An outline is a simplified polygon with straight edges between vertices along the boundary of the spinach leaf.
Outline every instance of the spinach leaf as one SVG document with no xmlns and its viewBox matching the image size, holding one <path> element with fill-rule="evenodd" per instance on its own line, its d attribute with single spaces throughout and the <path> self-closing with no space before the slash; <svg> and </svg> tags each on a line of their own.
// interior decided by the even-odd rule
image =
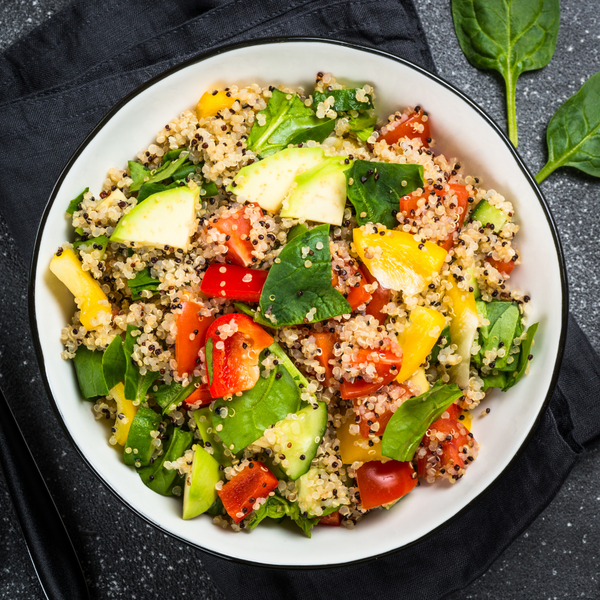
<svg viewBox="0 0 600 600">
<path fill-rule="evenodd" d="M 204 179 L 202 187 L 206 193 L 201 197 L 212 197 L 218 195 L 219 191 L 217 186 L 215 182 L 210 180 Z"/>
<path fill-rule="evenodd" d="M 291 228 L 288 232 L 287 237 L 287 242 L 289 242 L 297 236 L 301 235 L 305 235 L 309 230 L 306 225 L 302 223 L 298 223 Z"/>
<path fill-rule="evenodd" d="M 439 381 L 431 390 L 419 396 L 408 399 L 398 408 L 390 420 L 384 432 L 382 439 L 382 455 L 401 461 L 411 461 L 418 446 L 430 425 L 439 418 L 452 403 L 462 396 L 462 390 L 455 384 L 443 384 Z"/>
<path fill-rule="evenodd" d="M 193 411 L 193 416 L 197 426 L 197 429 L 200 434 L 205 449 L 212 448 L 212 456 L 221 465 L 232 466 L 231 455 L 225 453 L 224 446 L 220 438 L 216 439 L 214 434 L 216 434 L 213 423 L 212 418 L 213 413 L 210 406 L 206 406 Z"/>
<path fill-rule="evenodd" d="M 535 334 L 536 334 L 539 324 L 539 322 L 530 326 L 527 330 L 526 337 L 521 343 L 521 349 L 516 371 L 507 376 L 507 382 L 503 389 L 504 392 L 517 384 L 523 377 L 527 368 Z"/>
<path fill-rule="evenodd" d="M 171 178 L 180 168 L 187 159 L 188 153 L 184 156 L 180 156 L 176 161 L 167 161 L 160 167 L 153 171 L 141 164 L 134 161 L 128 161 L 128 165 L 133 182 L 130 188 L 131 192 L 137 191 L 146 183 L 156 183 Z"/>
<path fill-rule="evenodd" d="M 67 214 L 72 215 L 75 211 L 79 210 L 79 206 L 82 201 L 85 194 L 89 191 L 89 187 L 86 187 L 77 197 L 71 200 L 66 211 Z"/>
<path fill-rule="evenodd" d="M 269 351 L 276 356 L 280 363 L 287 371 L 294 380 L 296 384 L 300 389 L 308 386 L 308 381 L 295 365 L 285 352 L 277 342 L 273 342 L 268 348 Z"/>
<path fill-rule="evenodd" d="M 106 236 L 99 236 L 95 238 L 91 238 L 87 240 L 80 240 L 73 243 L 73 247 L 82 250 L 89 253 L 92 249 L 96 249 L 100 250 L 100 259 L 102 260 L 105 256 L 107 245 L 109 242 L 109 238 Z"/>
<path fill-rule="evenodd" d="M 147 267 L 136 273 L 136 276 L 128 281 L 128 284 L 130 288 L 133 300 L 138 300 L 142 298 L 141 292 L 144 290 L 148 290 L 155 294 L 160 283 L 160 280 L 151 276 L 149 267 Z"/>
<path fill-rule="evenodd" d="M 147 183 L 143 184 L 139 190 L 137 197 L 137 203 L 140 203 L 150 196 L 156 193 L 163 192 L 167 190 L 175 188 L 181 185 L 177 182 L 173 182 L 169 184 L 157 183 Z"/>
<path fill-rule="evenodd" d="M 212 382 L 213 378 L 213 343 L 212 337 L 207 340 L 205 348 L 205 354 L 207 373 L 209 382 Z"/>
<path fill-rule="evenodd" d="M 132 325 L 128 325 L 125 339 L 123 345 L 123 350 L 125 358 L 125 367 L 124 390 L 126 399 L 133 401 L 144 401 L 150 387 L 161 375 L 158 371 L 148 371 L 143 375 L 141 375 L 137 366 L 132 359 L 133 348 L 136 343 L 135 338 L 132 334 L 140 329 Z"/>
<path fill-rule="evenodd" d="M 165 164 L 166 162 L 174 160 L 178 158 L 183 151 L 185 151 L 185 148 L 178 148 L 176 149 L 167 151 L 163 156 L 162 164 Z"/>
<path fill-rule="evenodd" d="M 286 94 L 278 90 L 274 89 L 265 109 L 257 114 L 265 116 L 265 124 L 261 126 L 257 120 L 253 125 L 247 141 L 248 148 L 264 157 L 284 148 L 297 136 L 303 133 L 307 135 L 306 140 L 314 139 L 311 135 L 311 130 L 329 121 L 325 119 L 318 119 L 313 109 L 306 106 L 297 94 Z M 314 133 L 322 136 L 324 130 L 320 129 Z"/>
<path fill-rule="evenodd" d="M 214 404 L 212 420 L 219 436 L 230 450 L 236 454 L 261 437 L 267 429 L 290 414 L 297 412 L 300 406 L 300 393 L 293 378 L 281 364 L 271 371 L 267 378 L 261 376 L 253 388 L 230 400 L 219 399 Z"/>
<path fill-rule="evenodd" d="M 260 303 L 261 312 L 277 327 L 320 321 L 339 315 L 352 312 L 349 303 L 331 284 L 331 256 L 329 246 L 329 224 L 318 226 L 304 234 L 297 236 L 287 243 L 279 255 L 280 263 L 274 263 L 270 269 L 261 294 Z M 308 246 L 315 254 L 303 256 L 303 249 Z M 311 317 L 306 317 L 310 310 Z"/>
<path fill-rule="evenodd" d="M 452 0 L 452 12 L 456 34 L 461 47 L 468 60 L 476 67 L 482 69 L 492 69 L 498 71 L 505 80 L 506 88 L 509 137 L 516 147 L 518 143 L 515 98 L 517 79 L 521 73 L 541 68 L 548 64 L 554 54 L 559 27 L 560 11 L 559 0 L 508 0 L 501 2 L 494 0 Z"/>
<path fill-rule="evenodd" d="M 257 323 L 264 326 L 273 328 L 274 327 L 272 322 L 262 316 L 260 310 L 255 310 L 243 303 L 239 302 L 234 302 L 233 304 L 236 309 L 242 313 L 250 317 Z"/>
<path fill-rule="evenodd" d="M 316 126 L 306 130 L 302 131 L 291 139 L 287 144 L 296 145 L 303 144 L 308 141 L 311 140 L 321 143 L 332 133 L 335 128 L 335 119 L 328 119 Z"/>
<path fill-rule="evenodd" d="M 216 500 L 206 512 L 206 514 L 213 516 L 217 516 L 225 514 L 224 506 L 219 496 L 217 496 Z"/>
<path fill-rule="evenodd" d="M 495 322 L 493 326 L 488 326 L 489 330 L 488 336 L 482 340 L 480 353 L 483 357 L 487 351 L 496 351 L 500 348 L 505 347 L 506 353 L 504 357 L 499 357 L 494 360 L 494 369 L 499 371 L 512 369 L 507 363 L 509 352 L 516 334 L 517 326 L 521 318 L 520 312 L 517 305 L 513 303 L 505 303 L 509 305 L 499 318 Z"/>
<path fill-rule="evenodd" d="M 195 389 L 195 383 L 201 383 L 201 377 L 194 377 L 188 385 L 184 386 L 177 382 L 173 381 L 169 384 L 163 384 L 153 393 L 154 399 L 161 408 L 164 414 L 170 412 L 174 407 L 178 407 Z"/>
<path fill-rule="evenodd" d="M 171 176 L 174 182 L 178 182 L 179 181 L 184 180 L 190 175 L 196 172 L 196 170 L 198 165 L 192 163 L 188 164 L 184 164 L 175 172 Z"/>
<path fill-rule="evenodd" d="M 106 385 L 109 390 L 119 383 L 124 380 L 126 367 L 126 358 L 123 349 L 123 341 L 120 335 L 116 335 L 103 354 L 102 361 L 102 370 Z"/>
<path fill-rule="evenodd" d="M 442 331 L 436 343 L 433 348 L 428 361 L 431 364 L 435 363 L 437 360 L 441 349 L 447 346 L 451 343 L 450 332 L 450 327 L 448 324 Z"/>
<path fill-rule="evenodd" d="M 351 117 L 349 120 L 350 132 L 354 133 L 359 140 L 366 142 L 373 132 L 377 120 L 377 116 L 371 116 L 365 112 L 355 117 Z"/>
<path fill-rule="evenodd" d="M 508 374 L 504 371 L 500 371 L 495 375 L 489 375 L 481 378 L 484 382 L 483 391 L 485 392 L 489 389 L 494 387 L 499 388 L 503 388 L 506 386 Z"/>
<path fill-rule="evenodd" d="M 167 429 L 166 435 L 168 439 L 162 440 L 166 451 L 150 465 L 140 468 L 138 472 L 144 484 L 157 493 L 167 496 L 172 495 L 174 486 L 180 486 L 183 492 L 184 479 L 181 477 L 176 469 L 166 469 L 163 464 L 167 461 L 173 462 L 185 454 L 186 450 L 191 447 L 193 440 L 193 433 L 171 425 Z"/>
<path fill-rule="evenodd" d="M 341 112 L 353 110 L 360 111 L 374 108 L 371 95 L 366 95 L 367 101 L 363 102 L 357 100 L 356 95 L 360 88 L 347 88 L 322 92 L 316 91 L 313 94 L 313 104 L 315 107 L 320 103 L 325 101 L 330 97 L 334 97 L 334 103 L 331 108 L 337 112 Z"/>
<path fill-rule="evenodd" d="M 592 176 L 600 177 L 600 71 L 588 79 L 581 89 L 564 103 L 556 112 L 549 122 L 546 136 L 548 148 L 548 162 L 536 176 L 536 180 L 539 184 L 551 173 L 556 169 L 562 166 L 569 166 L 574 167 Z"/>
<path fill-rule="evenodd" d="M 107 395 L 109 391 L 105 379 L 102 366 L 103 356 L 103 352 L 89 350 L 86 346 L 80 345 L 76 352 L 73 360 L 80 389 L 83 396 L 87 399 Z"/>
<path fill-rule="evenodd" d="M 286 517 L 288 517 L 298 525 L 309 538 L 311 537 L 311 529 L 320 521 L 319 517 L 313 518 L 309 518 L 303 515 L 300 510 L 297 502 L 290 502 L 286 499 L 277 495 L 269 497 L 269 498 L 258 510 L 254 512 L 247 518 L 246 523 L 247 527 L 252 530 L 256 527 L 266 518 L 270 518 L 280 521 Z"/>
<path fill-rule="evenodd" d="M 394 228 L 399 224 L 395 214 L 399 209 L 401 197 L 424 185 L 423 176 L 423 169 L 422 165 L 371 162 L 357 159 L 346 172 L 348 197 L 355 209 L 358 224 L 363 225 L 370 222 L 382 224 L 389 228 Z"/>
</svg>

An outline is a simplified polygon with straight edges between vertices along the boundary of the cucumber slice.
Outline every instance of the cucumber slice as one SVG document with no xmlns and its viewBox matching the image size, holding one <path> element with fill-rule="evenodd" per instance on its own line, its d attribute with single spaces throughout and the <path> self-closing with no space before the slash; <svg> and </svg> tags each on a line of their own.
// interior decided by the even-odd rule
<svg viewBox="0 0 600 600">
<path fill-rule="evenodd" d="M 476 207 L 471 216 L 471 220 L 480 222 L 482 226 L 493 225 L 495 230 L 500 230 L 508 219 L 507 215 L 499 209 L 489 204 L 486 200 L 482 200 Z"/>
<path fill-rule="evenodd" d="M 134 465 L 138 467 L 148 465 L 154 449 L 152 443 L 155 439 L 151 436 L 152 431 L 157 431 L 161 420 L 161 416 L 151 409 L 144 406 L 140 406 L 132 422 L 124 449 L 124 462 L 129 465 Z"/>
<path fill-rule="evenodd" d="M 280 421 L 270 431 L 275 434 L 275 441 L 273 447 L 277 446 L 281 449 L 278 453 L 286 455 L 279 465 L 289 479 L 296 480 L 308 471 L 327 427 L 327 407 L 325 403 L 318 401 L 316 409 L 311 403 L 294 415 Z M 291 447 L 287 446 L 291 443 Z"/>
<path fill-rule="evenodd" d="M 221 479 L 221 474 L 218 461 L 201 447 L 196 445 L 191 474 L 188 475 L 184 488 L 183 507 L 183 519 L 191 519 L 207 511 L 213 504 L 217 497 L 215 486 Z"/>
<path fill-rule="evenodd" d="M 226 456 L 224 446 L 222 442 L 215 439 L 212 418 L 212 412 L 208 406 L 197 410 L 193 414 L 197 427 L 205 446 L 206 452 L 213 456 L 218 463 L 225 466 L 229 466 L 232 464 L 230 456 Z M 212 452 L 208 449 L 212 448 Z"/>
</svg>

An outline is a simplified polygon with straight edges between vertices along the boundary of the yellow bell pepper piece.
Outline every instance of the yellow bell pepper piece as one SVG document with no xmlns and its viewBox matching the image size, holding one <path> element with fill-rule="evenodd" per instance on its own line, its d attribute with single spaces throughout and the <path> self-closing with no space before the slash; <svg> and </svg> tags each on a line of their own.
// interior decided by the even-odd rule
<svg viewBox="0 0 600 600">
<path fill-rule="evenodd" d="M 351 464 L 357 461 L 363 462 L 389 460 L 381 454 L 381 443 L 376 443 L 371 447 L 368 446 L 368 441 L 359 434 L 353 435 L 350 431 L 350 427 L 354 422 L 353 418 L 348 418 L 346 422 L 339 427 L 336 432 L 339 443 L 339 449 L 340 455 L 344 464 Z"/>
<path fill-rule="evenodd" d="M 430 390 L 430 384 L 426 377 L 424 368 L 420 367 L 415 372 L 407 381 L 417 387 L 419 391 L 419 395 L 423 394 Z"/>
<path fill-rule="evenodd" d="M 137 412 L 138 407 L 134 405 L 132 401 L 126 399 L 124 393 L 124 383 L 119 383 L 110 390 L 110 394 L 116 402 L 117 408 L 117 415 L 114 427 L 116 431 L 114 435 L 117 443 L 122 446 L 125 446 L 132 422 Z M 122 419 L 119 415 L 123 415 Z"/>
<path fill-rule="evenodd" d="M 424 362 L 435 344 L 445 325 L 445 317 L 434 309 L 417 306 L 410 312 L 408 325 L 398 338 L 398 342 L 403 351 L 403 362 L 397 381 L 402 382 L 412 376 L 420 365 Z"/>
<path fill-rule="evenodd" d="M 196 111 L 198 119 L 214 116 L 221 110 L 227 108 L 231 108 L 236 100 L 233 96 L 227 96 L 227 91 L 219 91 L 215 94 L 211 91 L 206 91 L 201 97 L 197 104 Z"/>
<path fill-rule="evenodd" d="M 472 415 L 470 411 L 468 410 L 463 410 L 461 414 L 465 417 L 464 418 L 461 422 L 465 427 L 468 431 L 471 431 L 472 421 Z"/>
<path fill-rule="evenodd" d="M 459 289 L 456 283 L 450 282 L 451 287 L 446 292 L 452 303 L 451 312 L 450 335 L 452 343 L 458 346 L 456 353 L 462 357 L 461 362 L 450 370 L 451 378 L 463 389 L 469 386 L 471 350 L 478 328 L 479 322 L 474 293 Z"/>
<path fill-rule="evenodd" d="M 427 241 L 423 245 L 415 240 L 413 235 L 401 231 L 387 230 L 384 235 L 376 234 L 365 234 L 361 228 L 354 228 L 353 233 L 354 244 L 361 260 L 382 286 L 411 295 L 419 294 L 431 281 L 434 273 L 439 273 L 447 253 L 444 249 L 437 245 Z"/>
<path fill-rule="evenodd" d="M 100 285 L 89 272 L 83 270 L 82 263 L 71 249 L 65 249 L 59 254 L 55 254 L 50 263 L 50 270 L 61 282 L 65 284 L 74 296 L 77 305 L 81 312 L 80 319 L 83 326 L 89 331 L 93 330 L 99 325 L 98 320 L 103 312 L 110 313 L 111 309 L 107 296 L 102 290 Z"/>
</svg>

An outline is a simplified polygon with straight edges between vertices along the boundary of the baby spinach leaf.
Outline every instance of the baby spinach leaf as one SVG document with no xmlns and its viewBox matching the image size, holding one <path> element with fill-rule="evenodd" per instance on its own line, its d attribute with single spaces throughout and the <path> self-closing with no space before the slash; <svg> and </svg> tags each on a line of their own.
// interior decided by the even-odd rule
<svg viewBox="0 0 600 600">
<path fill-rule="evenodd" d="M 137 191 L 146 183 L 156 183 L 171 178 L 180 168 L 187 159 L 188 155 L 186 154 L 173 161 L 167 161 L 160 167 L 153 171 L 141 164 L 134 161 L 128 161 L 128 165 L 133 182 L 130 188 L 131 192 Z"/>
<path fill-rule="evenodd" d="M 276 356 L 280 363 L 288 372 L 294 380 L 296 384 L 299 388 L 303 388 L 308 385 L 308 381 L 295 365 L 278 343 L 275 342 L 268 347 L 269 351 Z"/>
<path fill-rule="evenodd" d="M 428 361 L 431 364 L 435 363 L 437 360 L 441 349 L 447 346 L 451 343 L 450 332 L 450 327 L 448 324 L 442 331 L 436 343 L 433 348 Z"/>
<path fill-rule="evenodd" d="M 73 360 L 80 389 L 83 396 L 87 399 L 94 398 L 98 396 L 104 396 L 108 394 L 109 390 L 105 380 L 102 364 L 103 362 L 103 353 L 99 351 L 95 351 L 89 350 L 85 345 L 80 345 L 76 352 Z"/>
<path fill-rule="evenodd" d="M 167 151 L 163 156 L 162 164 L 165 164 L 166 162 L 171 161 L 177 159 L 180 155 L 186 149 L 182 148 L 178 148 L 176 149 Z"/>
<path fill-rule="evenodd" d="M 297 502 L 291 502 L 281 496 L 275 495 L 269 498 L 259 509 L 251 514 L 246 520 L 246 526 L 251 530 L 258 526 L 265 518 L 269 518 L 280 521 L 287 517 L 297 524 L 308 537 L 311 538 L 311 529 L 319 522 L 320 518 L 309 518 L 304 516 L 301 512 Z"/>
<path fill-rule="evenodd" d="M 331 108 L 337 112 L 341 112 L 353 110 L 361 111 L 374 108 L 371 95 L 366 95 L 367 101 L 363 102 L 357 100 L 356 95 L 359 88 L 346 88 L 348 89 L 328 90 L 324 92 L 315 91 L 313 94 L 313 104 L 315 107 L 320 103 L 325 101 L 330 97 L 334 97 L 334 103 Z"/>
<path fill-rule="evenodd" d="M 124 386 L 124 392 L 126 399 L 133 400 L 136 398 L 139 374 L 138 366 L 133 361 L 132 356 L 135 344 L 136 344 L 135 337 L 132 335 L 134 331 L 139 331 L 139 328 L 132 325 L 128 325 L 124 342 L 123 347 L 126 363 Z"/>
<path fill-rule="evenodd" d="M 89 187 L 86 187 L 77 197 L 71 200 L 66 211 L 68 215 L 72 215 L 75 211 L 79 210 L 79 206 L 82 201 L 85 194 L 89 191 Z"/>
<path fill-rule="evenodd" d="M 358 160 L 346 171 L 348 197 L 355 209 L 358 224 L 363 225 L 370 222 L 382 224 L 389 228 L 397 227 L 398 223 L 395 213 L 399 210 L 401 197 L 424 185 L 423 176 L 423 169 L 422 165 L 372 162 L 368 161 Z"/>
<path fill-rule="evenodd" d="M 556 169 L 562 166 L 569 166 L 574 167 L 592 176 L 600 177 L 600 71 L 588 79 L 578 92 L 566 101 L 556 112 L 550 121 L 547 130 L 548 162 L 535 178 L 539 184 L 551 173 Z"/>
<path fill-rule="evenodd" d="M 184 386 L 180 383 L 174 381 L 169 384 L 165 384 L 158 387 L 157 391 L 153 392 L 154 399 L 161 408 L 164 414 L 170 412 L 173 407 L 178 407 L 195 389 L 195 383 L 201 383 L 201 377 L 197 377 L 192 379 L 188 385 Z"/>
<path fill-rule="evenodd" d="M 509 136 L 516 148 L 518 143 L 515 100 L 516 82 L 521 73 L 542 68 L 550 62 L 555 50 L 559 26 L 560 14 L 559 0 L 508 0 L 501 2 L 494 0 L 452 0 L 452 12 L 456 34 L 461 47 L 468 60 L 476 67 L 482 69 L 492 69 L 498 71 L 505 80 L 506 88 L 508 125 Z"/>
<path fill-rule="evenodd" d="M 507 363 L 509 352 L 516 334 L 517 327 L 521 317 L 518 306 L 514 303 L 503 303 L 508 305 L 501 315 L 497 318 L 493 324 L 487 327 L 488 331 L 487 336 L 481 335 L 480 343 L 481 347 L 480 353 L 483 357 L 487 351 L 496 351 L 500 348 L 504 347 L 506 351 L 505 357 L 499 357 L 494 360 L 495 364 L 493 368 L 497 370 L 513 370 Z"/>
<path fill-rule="evenodd" d="M 140 203 L 150 196 L 156 193 L 163 192 L 170 189 L 181 186 L 178 182 L 173 182 L 169 184 L 157 183 L 147 183 L 143 184 L 139 190 L 137 197 L 137 203 Z"/>
<path fill-rule="evenodd" d="M 491 388 L 504 388 L 507 382 L 507 377 L 510 377 L 507 373 L 503 371 L 499 371 L 496 375 L 492 374 L 481 378 L 484 382 L 483 391 L 485 392 Z"/>
<path fill-rule="evenodd" d="M 94 249 L 100 250 L 100 259 L 102 260 L 106 252 L 107 245 L 109 242 L 109 238 L 106 236 L 98 236 L 98 237 L 85 240 L 80 240 L 73 243 L 73 247 L 86 252 L 90 252 Z"/>
<path fill-rule="evenodd" d="M 212 197 L 218 195 L 219 191 L 217 186 L 215 182 L 210 180 L 205 179 L 202 185 L 202 187 L 206 193 L 202 197 Z"/>
<path fill-rule="evenodd" d="M 313 109 L 306 106 L 297 94 L 286 94 L 278 90 L 274 89 L 265 109 L 257 114 L 265 116 L 265 125 L 259 125 L 258 120 L 254 123 L 247 141 L 248 148 L 264 157 L 284 148 L 297 136 L 302 133 L 306 134 L 306 140 L 314 139 L 310 134 L 311 130 L 326 122 L 326 120 L 317 118 Z M 323 130 L 317 130 L 316 134 L 323 135 Z"/>
<path fill-rule="evenodd" d="M 232 463 L 230 456 L 225 454 L 224 446 L 220 438 L 216 439 L 214 434 L 216 434 L 213 423 L 212 418 L 213 413 L 210 406 L 207 406 L 193 411 L 193 416 L 202 440 L 204 444 L 205 449 L 212 448 L 212 455 L 221 465 L 230 466 Z"/>
<path fill-rule="evenodd" d="M 221 425 L 222 429 L 218 430 L 218 435 L 232 452 L 237 454 L 247 446 L 261 437 L 267 429 L 290 414 L 297 412 L 300 405 L 300 393 L 293 378 L 281 364 L 270 372 L 267 378 L 261 376 L 253 388 L 244 392 L 239 396 L 234 396 L 232 400 L 226 400 L 220 399 L 215 402 L 212 419 L 216 430 Z"/>
<path fill-rule="evenodd" d="M 217 516 L 225 514 L 224 506 L 219 496 L 217 496 L 216 500 L 206 512 L 206 514 L 213 516 Z"/>
<path fill-rule="evenodd" d="M 325 224 L 316 227 L 304 234 L 295 237 L 287 243 L 279 255 L 280 263 L 274 263 L 270 269 L 261 294 L 260 307 L 262 314 L 277 327 L 320 321 L 339 315 L 352 312 L 349 303 L 331 284 L 331 256 L 329 246 L 329 225 Z M 304 254 L 303 248 L 309 247 L 314 254 Z M 312 318 L 306 321 L 307 315 L 314 307 L 316 311 L 311 312 Z"/>
<path fill-rule="evenodd" d="M 306 130 L 302 131 L 291 139 L 287 144 L 295 145 L 302 144 L 310 140 L 313 140 L 320 143 L 324 141 L 333 131 L 335 128 L 335 120 L 331 119 L 328 119 L 316 126 Z"/>
<path fill-rule="evenodd" d="M 503 389 L 504 392 L 517 384 L 523 377 L 529 363 L 529 358 L 533 344 L 534 337 L 538 329 L 539 323 L 535 323 L 528 328 L 527 330 L 525 339 L 521 343 L 521 349 L 516 371 L 511 374 L 507 375 L 507 382 Z"/>
<path fill-rule="evenodd" d="M 390 420 L 384 432 L 382 439 L 382 455 L 401 461 L 409 461 L 413 459 L 416 450 L 427 430 L 432 423 L 441 417 L 445 410 L 456 400 L 462 396 L 462 390 L 455 384 L 443 384 L 439 381 L 434 387 L 422 395 L 408 399 L 399 407 Z"/>
<path fill-rule="evenodd" d="M 196 172 L 197 165 L 192 163 L 188 164 L 184 164 L 175 172 L 171 176 L 174 182 L 178 181 L 183 180 L 191 174 Z"/>
<path fill-rule="evenodd" d="M 306 225 L 302 223 L 298 223 L 291 228 L 288 232 L 287 237 L 287 242 L 289 242 L 297 236 L 301 235 L 305 235 L 309 230 Z"/>
<path fill-rule="evenodd" d="M 363 113 L 355 117 L 351 117 L 349 120 L 350 132 L 354 133 L 356 137 L 364 142 L 366 142 L 373 132 L 377 120 L 377 116 L 372 116 L 367 113 Z"/>
<path fill-rule="evenodd" d="M 128 281 L 128 284 L 130 288 L 133 300 L 138 300 L 142 298 L 141 293 L 144 290 L 148 290 L 153 292 L 153 296 L 157 291 L 160 281 L 160 280 L 151 276 L 149 267 L 147 267 L 136 273 L 136 276 Z"/>
<path fill-rule="evenodd" d="M 123 341 L 120 335 L 116 335 L 103 354 L 102 361 L 102 370 L 106 385 L 109 390 L 119 383 L 124 380 L 126 368 L 126 358 L 123 349 Z"/>
<path fill-rule="evenodd" d="M 244 314 L 251 317 L 255 322 L 261 325 L 273 328 L 273 323 L 261 316 L 260 310 L 254 310 L 249 306 L 243 303 L 239 302 L 234 302 L 233 304 L 237 310 Z"/>
</svg>

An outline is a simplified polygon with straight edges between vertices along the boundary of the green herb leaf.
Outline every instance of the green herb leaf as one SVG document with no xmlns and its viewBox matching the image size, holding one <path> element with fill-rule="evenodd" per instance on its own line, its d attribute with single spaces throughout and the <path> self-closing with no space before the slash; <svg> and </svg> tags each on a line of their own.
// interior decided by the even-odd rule
<svg viewBox="0 0 600 600">
<path fill-rule="evenodd" d="M 160 280 L 151 276 L 149 267 L 147 267 L 136 273 L 136 276 L 128 281 L 128 284 L 130 288 L 133 300 L 138 300 L 142 298 L 141 293 L 144 289 L 153 292 L 153 296 L 157 291 L 160 281 Z"/>
<path fill-rule="evenodd" d="M 73 360 L 80 389 L 84 397 L 88 399 L 107 395 L 109 391 L 105 380 L 102 363 L 103 363 L 103 353 L 99 351 L 95 351 L 89 350 L 85 345 L 80 345 L 76 352 Z"/>
<path fill-rule="evenodd" d="M 419 396 L 407 399 L 397 410 L 387 425 L 382 438 L 382 454 L 395 460 L 402 461 L 411 461 L 418 446 L 430 425 L 439 418 L 452 403 L 462 396 L 462 390 L 455 384 L 443 384 L 439 381 L 431 390 Z"/>
<path fill-rule="evenodd" d="M 359 140 L 366 142 L 373 132 L 377 120 L 377 116 L 372 116 L 366 113 L 362 113 L 355 117 L 351 117 L 349 120 L 350 132 L 354 133 Z"/>
<path fill-rule="evenodd" d="M 291 502 L 277 495 L 270 497 L 259 509 L 251 514 L 246 520 L 246 526 L 251 530 L 258 526 L 265 518 L 269 518 L 280 521 L 287 517 L 296 523 L 309 538 L 311 537 L 311 530 L 318 522 L 320 518 L 309 518 L 302 515 L 297 502 Z"/>
<path fill-rule="evenodd" d="M 174 381 L 169 384 L 165 384 L 158 387 L 157 391 L 153 392 L 153 395 L 156 402 L 161 408 L 164 414 L 170 412 L 174 408 L 178 407 L 195 389 L 195 383 L 201 383 L 201 377 L 196 377 L 191 380 L 191 382 L 186 386 Z"/>
<path fill-rule="evenodd" d="M 264 157 L 286 147 L 293 139 L 301 134 L 306 134 L 306 140 L 314 139 L 310 132 L 319 125 L 323 125 L 327 120 L 317 118 L 313 109 L 306 106 L 297 94 L 286 94 L 275 88 L 265 109 L 259 112 L 258 115 L 264 115 L 266 120 L 264 125 L 260 126 L 256 120 L 254 123 L 247 141 L 248 148 Z M 318 136 L 323 136 L 323 130 L 319 129 L 315 132 Z"/>
<path fill-rule="evenodd" d="M 574 167 L 592 176 L 600 177 L 600 71 L 588 79 L 578 92 L 571 97 L 559 108 L 551 119 L 547 128 L 548 162 L 535 178 L 539 184 L 551 173 L 556 169 L 562 166 L 569 166 Z"/>
<path fill-rule="evenodd" d="M 524 375 L 529 363 L 529 357 L 531 353 L 531 349 L 533 345 L 534 337 L 538 329 L 539 323 L 535 323 L 528 328 L 525 339 L 521 343 L 521 349 L 516 371 L 507 376 L 507 382 L 502 391 L 506 391 L 518 383 Z"/>
<path fill-rule="evenodd" d="M 550 62 L 555 50 L 559 26 L 560 14 L 559 0 L 508 0 L 501 2 L 494 0 L 452 0 L 452 12 L 456 34 L 461 47 L 468 60 L 476 67 L 482 69 L 492 69 L 498 71 L 505 80 L 506 88 L 509 137 L 516 147 L 518 143 L 515 100 L 516 82 L 521 73 L 542 68 Z"/>
<path fill-rule="evenodd" d="M 366 95 L 368 102 L 362 102 L 356 99 L 356 95 L 359 88 L 348 88 L 322 92 L 316 91 L 313 94 L 313 106 L 317 107 L 319 103 L 323 102 L 330 97 L 334 97 L 334 103 L 331 108 L 337 112 L 343 112 L 352 110 L 361 111 L 374 108 L 371 95 Z"/>
<path fill-rule="evenodd" d="M 226 447 L 236 454 L 263 435 L 267 429 L 290 414 L 297 412 L 300 405 L 300 393 L 293 378 L 281 364 L 272 370 L 267 378 L 261 376 L 253 388 L 229 400 L 220 399 L 215 402 L 212 419 L 215 429 L 222 425 L 218 433 Z"/>
<path fill-rule="evenodd" d="M 119 383 L 124 380 L 126 368 L 126 358 L 123 349 L 123 341 L 120 335 L 116 335 L 103 354 L 102 361 L 102 370 L 106 385 L 109 390 Z"/>
<path fill-rule="evenodd" d="M 358 160 L 346 171 L 348 197 L 355 209 L 358 224 L 363 225 L 370 222 L 382 224 L 389 228 L 394 228 L 399 224 L 394 212 L 398 212 L 401 197 L 424 185 L 423 176 L 423 169 L 421 165 L 373 162 Z"/>
<path fill-rule="evenodd" d="M 278 327 L 305 323 L 306 315 L 316 307 L 316 312 L 308 322 L 318 322 L 338 315 L 350 313 L 351 309 L 346 299 L 331 285 L 331 256 L 329 246 L 329 225 L 325 224 L 314 228 L 303 235 L 298 235 L 286 244 L 279 255 L 280 263 L 274 263 L 270 269 L 261 294 L 260 307 L 262 314 Z M 303 256 L 303 249 L 309 247 L 315 254 Z"/>
<path fill-rule="evenodd" d="M 72 215 L 75 211 L 79 210 L 79 206 L 82 201 L 85 194 L 89 191 L 89 187 L 86 187 L 77 197 L 71 200 L 66 211 L 68 215 Z"/>
</svg>

